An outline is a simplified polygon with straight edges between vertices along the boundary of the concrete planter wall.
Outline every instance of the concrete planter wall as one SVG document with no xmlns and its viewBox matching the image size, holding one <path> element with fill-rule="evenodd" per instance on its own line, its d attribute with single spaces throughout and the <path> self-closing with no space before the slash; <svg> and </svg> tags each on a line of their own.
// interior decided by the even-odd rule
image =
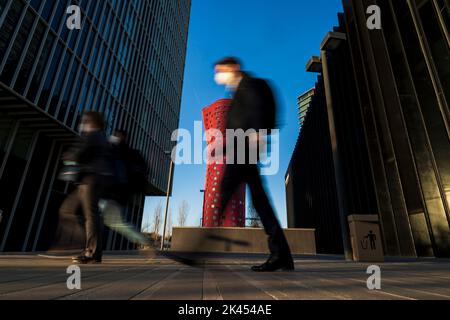
<svg viewBox="0 0 450 320">
<path fill-rule="evenodd" d="M 263 229 L 247 228 L 173 228 L 172 246 L 171 250 L 179 252 L 230 253 L 268 253 L 267 237 Z M 316 255 L 315 233 L 315 229 L 286 229 L 285 233 L 293 254 L 307 254 Z"/>
</svg>

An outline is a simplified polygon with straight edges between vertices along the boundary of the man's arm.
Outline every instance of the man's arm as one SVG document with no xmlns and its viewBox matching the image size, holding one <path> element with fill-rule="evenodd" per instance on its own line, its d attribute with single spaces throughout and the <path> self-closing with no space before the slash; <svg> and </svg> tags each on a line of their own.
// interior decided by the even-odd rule
<svg viewBox="0 0 450 320">
<path fill-rule="evenodd" d="M 264 118 L 265 108 L 265 93 L 264 88 L 262 85 L 262 80 L 254 80 L 251 86 L 247 90 L 245 98 L 245 102 L 247 110 L 247 114 L 248 128 L 253 129 L 257 132 L 265 128 Z"/>
<path fill-rule="evenodd" d="M 98 152 L 97 147 L 92 138 L 93 137 L 86 137 L 84 143 L 81 143 L 77 149 L 75 151 L 72 156 L 73 157 L 73 161 L 75 161 L 80 164 L 87 164 L 93 159 L 96 152 Z"/>
</svg>

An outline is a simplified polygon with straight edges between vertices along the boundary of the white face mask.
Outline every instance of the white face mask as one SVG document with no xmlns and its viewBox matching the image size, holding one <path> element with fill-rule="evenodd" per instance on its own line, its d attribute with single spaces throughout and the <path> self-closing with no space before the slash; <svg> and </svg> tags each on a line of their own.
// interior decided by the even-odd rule
<svg viewBox="0 0 450 320">
<path fill-rule="evenodd" d="M 110 143 L 115 145 L 119 145 L 121 141 L 120 138 L 119 138 L 115 136 L 111 136 L 109 139 L 109 141 Z"/>
<path fill-rule="evenodd" d="M 229 86 L 232 82 L 234 78 L 234 74 L 231 72 L 219 72 L 215 74 L 215 80 L 218 85 L 222 85 Z"/>
<path fill-rule="evenodd" d="M 87 124 L 80 124 L 79 129 L 79 133 L 82 134 L 90 133 L 98 131 L 99 130 L 95 130 L 91 125 Z"/>
</svg>

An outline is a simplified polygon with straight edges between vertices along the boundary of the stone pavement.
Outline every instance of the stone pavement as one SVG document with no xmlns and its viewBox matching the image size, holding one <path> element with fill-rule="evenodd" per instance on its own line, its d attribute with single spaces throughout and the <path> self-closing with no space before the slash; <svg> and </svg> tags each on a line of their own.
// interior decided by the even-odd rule
<svg viewBox="0 0 450 320">
<path fill-rule="evenodd" d="M 296 272 L 258 273 L 249 272 L 250 266 L 264 261 L 264 256 L 254 255 L 210 255 L 202 258 L 207 262 L 201 267 L 188 267 L 167 259 L 153 258 L 145 252 L 138 253 L 106 254 L 103 264 L 81 266 L 81 290 L 68 290 L 66 283 L 69 276 L 66 272 L 71 260 L 64 257 L 50 259 L 34 255 L 0 255 L 0 300 L 45 300 L 50 299 L 91 300 L 108 300 L 112 299 L 129 300 L 290 300 L 388 300 L 441 299 L 450 300 L 450 260 L 400 260 L 379 264 L 382 271 L 382 289 L 373 291 L 367 290 L 367 268 L 370 264 L 346 262 L 339 256 L 322 256 L 296 257 Z"/>
</svg>

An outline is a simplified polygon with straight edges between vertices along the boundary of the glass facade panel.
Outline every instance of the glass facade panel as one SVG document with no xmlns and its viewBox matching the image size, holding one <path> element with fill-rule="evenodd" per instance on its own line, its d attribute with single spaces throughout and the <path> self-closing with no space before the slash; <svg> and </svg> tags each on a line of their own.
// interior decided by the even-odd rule
<svg viewBox="0 0 450 320">
<path fill-rule="evenodd" d="M 16 0 L 12 1 L 0 0 L 0 95 L 12 91 L 16 94 L 14 108 L 30 117 L 30 121 L 20 125 L 26 129 L 35 116 L 40 119 L 35 130 L 42 128 L 45 133 L 37 139 L 45 139 L 56 144 L 48 161 L 52 161 L 51 168 L 57 168 L 59 164 L 57 154 L 70 137 L 76 139 L 80 116 L 84 110 L 98 110 L 104 113 L 109 133 L 118 127 L 129 131 L 133 146 L 140 150 L 151 168 L 149 194 L 161 195 L 165 193 L 168 172 L 156 169 L 155 163 L 162 164 L 167 168 L 170 160 L 163 152 L 170 146 L 170 133 L 178 127 L 190 10 L 190 0 L 166 3 L 161 1 L 140 1 L 124 0 L 120 1 Z M 44 200 L 48 195 L 52 199 L 62 199 L 61 186 L 53 178 L 50 168 L 42 180 L 42 194 L 30 196 L 30 203 L 36 204 L 35 216 L 24 219 L 13 214 L 7 218 L 7 225 L 16 227 L 29 221 L 31 233 L 24 244 L 24 250 L 34 250 L 48 242 L 41 234 L 55 222 L 51 217 L 57 209 L 56 200 L 51 205 Z M 66 26 L 67 6 L 72 4 L 81 6 L 81 30 L 69 30 Z M 0 233 L 0 251 L 5 249 L 9 241 L 19 248 L 20 240 L 9 238 L 15 230 L 5 228 L 5 233 Z M 158 133 L 158 146 L 151 154 L 148 149 L 148 139 L 156 128 L 162 129 Z M 143 204 L 138 203 L 133 215 L 135 222 L 140 222 Z M 26 164 L 17 162 L 11 172 L 21 172 Z M 17 140 L 17 148 L 21 145 L 28 150 L 29 144 Z M 15 180 L 11 192 L 20 192 Z M 0 200 L 0 209 L 11 208 L 4 205 L 3 196 Z M 170 31 L 173 24 L 178 26 L 176 33 Z M 164 117 L 155 111 L 168 110 Z M 5 139 L 2 131 L 2 148 Z M 168 44 L 177 48 L 176 53 Z M 25 190 L 29 182 L 25 179 Z M 22 233 L 28 228 L 20 228 Z"/>
</svg>

